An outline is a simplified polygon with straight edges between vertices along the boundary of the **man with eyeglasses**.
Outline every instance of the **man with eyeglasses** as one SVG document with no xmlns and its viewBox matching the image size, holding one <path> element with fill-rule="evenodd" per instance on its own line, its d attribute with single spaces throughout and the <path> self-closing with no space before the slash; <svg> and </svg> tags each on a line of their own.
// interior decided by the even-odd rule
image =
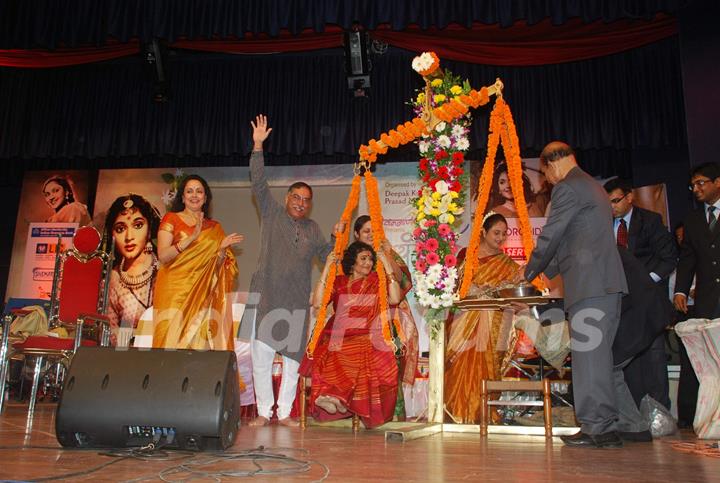
<svg viewBox="0 0 720 483">
<path fill-rule="evenodd" d="M 712 319 L 720 316 L 720 226 L 718 226 L 718 214 L 720 214 L 720 166 L 716 163 L 707 163 L 698 166 L 692 170 L 689 188 L 701 204 L 701 208 L 688 214 L 684 222 L 684 233 L 677 270 L 674 298 L 674 305 L 679 312 L 688 313 L 687 300 L 694 277 L 696 277 L 695 298 L 695 317 Z"/>
<path fill-rule="evenodd" d="M 614 178 L 603 184 L 610 202 L 614 220 L 614 232 L 618 246 L 624 248 L 642 264 L 636 267 L 644 266 L 647 274 L 655 282 L 656 286 L 648 285 L 648 290 L 661 293 L 662 300 L 667 301 L 668 279 L 676 267 L 677 259 L 677 252 L 672 235 L 663 224 L 661 216 L 657 213 L 635 206 L 631 183 L 627 179 Z M 651 345 L 634 357 L 624 370 L 625 380 L 638 406 L 646 393 L 669 409 L 670 405 L 667 371 L 667 358 L 664 335 L 653 330 L 657 335 Z M 658 293 L 646 294 L 648 299 L 653 299 Z M 639 320 L 635 325 L 639 327 L 645 321 Z M 663 326 L 671 322 L 668 317 Z M 648 337 L 643 340 L 650 342 Z"/>
<path fill-rule="evenodd" d="M 720 245 L 718 219 L 720 212 L 720 166 L 716 163 L 705 163 L 692 170 L 689 188 L 702 205 L 701 209 L 696 210 L 688 214 L 684 222 L 684 234 L 677 271 L 674 299 L 675 308 L 683 313 L 687 313 L 687 299 L 694 276 L 696 277 L 695 302 L 695 317 L 714 318 L 720 317 Z"/>
<path fill-rule="evenodd" d="M 267 127 L 267 117 L 259 114 L 251 124 L 253 131 L 253 150 L 249 162 L 253 193 L 260 211 L 261 223 L 261 246 L 257 268 L 251 280 L 248 302 L 241 325 L 245 327 L 254 326 L 255 334 L 252 343 L 253 379 L 258 415 L 250 424 L 254 426 L 267 426 L 272 416 L 272 409 L 275 402 L 272 383 L 272 369 L 276 352 L 282 355 L 282 377 L 277 400 L 277 416 L 279 424 L 294 427 L 299 423 L 289 416 L 295 398 L 299 364 L 305 352 L 308 327 L 308 316 L 312 265 L 315 257 L 325 259 L 334 244 L 327 243 L 318 224 L 308 218 L 313 196 L 312 188 L 304 182 L 295 182 L 288 189 L 283 206 L 272 196 L 264 170 L 263 144 L 273 129 Z"/>
</svg>

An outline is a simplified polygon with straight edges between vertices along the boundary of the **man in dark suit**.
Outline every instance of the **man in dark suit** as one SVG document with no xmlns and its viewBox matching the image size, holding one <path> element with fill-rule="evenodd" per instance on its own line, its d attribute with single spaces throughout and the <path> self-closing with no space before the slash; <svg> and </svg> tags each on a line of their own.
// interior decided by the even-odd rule
<svg viewBox="0 0 720 483">
<path fill-rule="evenodd" d="M 647 273 L 659 287 L 649 287 L 649 290 L 661 290 L 666 300 L 668 278 L 675 268 L 677 260 L 677 250 L 672 236 L 663 224 L 660 214 L 635 206 L 631 184 L 627 179 L 613 178 L 605 183 L 604 187 L 610 200 L 614 220 L 613 225 L 617 244 L 625 249 L 642 263 Z M 669 409 L 670 403 L 664 333 L 660 331 L 651 346 L 633 358 L 624 370 L 626 382 L 638 406 L 643 397 L 648 394 Z M 671 324 L 669 318 L 661 326 Z"/>
<path fill-rule="evenodd" d="M 692 317 L 712 319 L 720 317 L 720 228 L 718 218 L 720 211 L 720 166 L 716 163 L 706 163 L 696 167 L 691 171 L 690 188 L 698 201 L 702 204 L 701 208 L 690 213 L 685 218 L 675 285 L 673 302 L 678 311 L 688 315 L 688 299 L 695 276 L 694 312 Z M 697 403 L 697 389 L 696 380 L 691 377 L 688 358 L 681 351 L 681 377 L 678 391 L 679 407 L 679 417 L 686 424 L 692 423 L 688 419 L 694 415 L 694 411 L 688 410 L 687 406 Z"/>
<path fill-rule="evenodd" d="M 530 282 L 542 272 L 549 278 L 562 274 L 564 289 L 564 303 L 570 322 L 571 335 L 573 391 L 576 417 L 581 424 L 581 431 L 572 436 L 562 437 L 564 444 L 571 446 L 619 447 L 623 444 L 617 430 L 639 432 L 647 429 L 625 419 L 626 408 L 636 416 L 638 412 L 622 376 L 622 371 L 614 369 L 612 346 L 620 319 L 622 295 L 628 291 L 623 268 L 612 231 L 611 210 L 605 193 L 599 183 L 578 167 L 572 148 L 564 143 L 555 141 L 545 147 L 540 155 L 541 170 L 549 182 L 555 185 L 552 191 L 549 215 L 525 270 L 525 278 Z"/>
<path fill-rule="evenodd" d="M 696 277 L 695 298 L 695 317 L 712 319 L 720 316 L 720 228 L 717 215 L 720 214 L 720 166 L 715 163 L 707 163 L 692 169 L 690 187 L 698 201 L 702 203 L 702 208 L 689 213 L 684 222 L 684 233 L 677 270 L 674 298 L 674 303 L 677 310 L 687 314 L 687 300 L 694 276 Z"/>
</svg>

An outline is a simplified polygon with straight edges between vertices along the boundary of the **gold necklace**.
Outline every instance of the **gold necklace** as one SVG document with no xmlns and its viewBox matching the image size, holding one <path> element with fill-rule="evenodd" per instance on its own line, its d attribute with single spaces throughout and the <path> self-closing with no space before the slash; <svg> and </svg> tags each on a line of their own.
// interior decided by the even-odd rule
<svg viewBox="0 0 720 483">
<path fill-rule="evenodd" d="M 122 269 L 122 262 L 119 267 L 119 276 L 121 285 L 130 290 L 140 288 L 148 284 L 152 278 L 157 269 L 157 264 L 158 264 L 156 256 L 152 253 L 152 261 L 149 267 L 147 267 L 144 271 L 137 275 L 130 275 Z"/>
</svg>

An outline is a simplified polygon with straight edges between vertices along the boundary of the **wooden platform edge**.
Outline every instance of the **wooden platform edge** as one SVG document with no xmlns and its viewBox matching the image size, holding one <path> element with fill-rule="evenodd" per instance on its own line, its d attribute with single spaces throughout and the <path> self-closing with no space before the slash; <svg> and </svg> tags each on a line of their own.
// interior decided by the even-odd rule
<svg viewBox="0 0 720 483">
<path fill-rule="evenodd" d="M 385 441 L 393 441 L 404 442 L 429 436 L 443 432 L 443 424 L 437 423 L 403 423 L 403 426 L 395 429 L 389 429 L 385 431 Z"/>
</svg>

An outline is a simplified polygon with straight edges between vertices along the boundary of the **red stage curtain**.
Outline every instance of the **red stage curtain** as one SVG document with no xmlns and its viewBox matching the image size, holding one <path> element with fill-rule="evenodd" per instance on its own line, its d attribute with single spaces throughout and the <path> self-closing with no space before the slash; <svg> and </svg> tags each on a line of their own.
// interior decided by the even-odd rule
<svg viewBox="0 0 720 483">
<path fill-rule="evenodd" d="M 43 50 L 0 50 L 0 66 L 24 68 L 45 68 L 60 67 L 97 62 L 137 54 L 140 50 L 139 41 L 131 41 L 123 44 L 116 43 L 98 47 L 88 47 L 63 49 L 62 48 L 51 51 Z"/>
<path fill-rule="evenodd" d="M 576 61 L 609 55 L 642 46 L 676 34 L 677 30 L 674 16 L 659 15 L 653 20 L 620 20 L 610 23 L 597 22 L 586 24 L 579 18 L 572 19 L 561 25 L 553 25 L 549 19 L 534 25 L 518 22 L 511 27 L 501 28 L 496 25 L 474 24 L 471 29 L 455 24 L 443 29 L 431 28 L 423 30 L 413 25 L 402 31 L 394 31 L 386 24 L 371 32 L 373 38 L 410 51 L 434 51 L 442 58 L 471 63 L 510 66 L 540 65 Z M 340 47 L 343 41 L 342 28 L 328 25 L 323 33 L 307 30 L 297 35 L 284 31 L 277 37 L 255 36 L 234 40 L 179 40 L 169 45 L 173 48 L 232 53 L 262 53 L 297 52 Z M 50 51 L 30 50 L 0 50 L 0 66 L 34 68 L 55 67 L 95 62 L 133 54 L 139 52 L 139 42 L 133 41 L 126 44 L 112 44 L 108 46 Z"/>
<path fill-rule="evenodd" d="M 651 21 L 635 20 L 620 20 L 610 23 L 597 22 L 586 24 L 576 17 L 561 25 L 552 25 L 549 19 L 532 26 L 520 21 L 508 28 L 499 28 L 495 25 L 474 24 L 471 30 L 455 24 L 441 30 L 434 28 L 422 30 L 415 26 L 410 27 L 403 31 L 392 31 L 388 27 L 371 32 L 372 37 L 394 46 L 417 52 L 434 50 L 440 58 L 479 64 L 510 66 L 542 65 L 576 61 L 609 55 L 639 47 L 673 35 L 677 33 L 675 18 L 664 15 L 660 15 Z"/>
</svg>

